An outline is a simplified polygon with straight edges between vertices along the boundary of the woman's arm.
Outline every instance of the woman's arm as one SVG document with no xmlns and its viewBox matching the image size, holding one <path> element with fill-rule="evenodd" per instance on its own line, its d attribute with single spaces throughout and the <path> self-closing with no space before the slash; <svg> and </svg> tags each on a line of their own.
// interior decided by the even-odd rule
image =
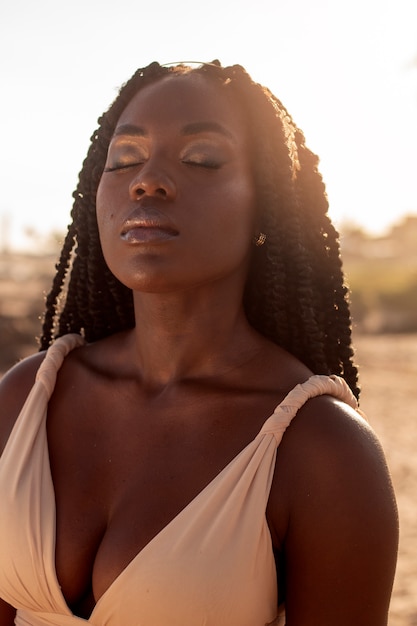
<svg viewBox="0 0 417 626">
<path fill-rule="evenodd" d="M 0 382 L 0 455 L 1 455 L 10 433 L 28 395 L 35 381 L 36 374 L 45 356 L 45 352 L 41 352 L 33 355 L 20 362 L 7 372 Z"/>
<path fill-rule="evenodd" d="M 398 539 L 398 523 L 395 499 L 383 452 L 372 430 L 355 412 L 337 401 L 323 397 L 308 402 L 292 423 L 279 448 L 278 462 L 285 473 L 285 491 L 288 504 L 288 522 L 283 543 L 285 556 L 286 600 L 286 626 L 386 626 L 388 610 L 396 562 Z"/>
</svg>

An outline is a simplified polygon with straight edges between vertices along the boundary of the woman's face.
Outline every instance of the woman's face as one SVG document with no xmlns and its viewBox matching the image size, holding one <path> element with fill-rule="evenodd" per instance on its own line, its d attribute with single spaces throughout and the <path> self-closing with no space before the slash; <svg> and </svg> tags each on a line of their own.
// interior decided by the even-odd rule
<svg viewBox="0 0 417 626">
<path fill-rule="evenodd" d="M 243 285 L 246 274 L 252 239 L 255 234 L 255 189 L 250 162 L 249 136 L 243 112 L 228 88 L 219 86 L 198 75 L 168 77 L 146 87 L 133 98 L 120 117 L 110 144 L 105 169 L 97 191 L 97 218 L 103 253 L 109 268 L 122 283 L 136 291 L 163 292 L 187 289 L 235 277 Z"/>
</svg>

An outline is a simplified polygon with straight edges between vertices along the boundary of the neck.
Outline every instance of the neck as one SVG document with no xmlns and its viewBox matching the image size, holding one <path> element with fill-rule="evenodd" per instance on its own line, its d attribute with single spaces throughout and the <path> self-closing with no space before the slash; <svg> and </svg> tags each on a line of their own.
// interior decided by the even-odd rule
<svg viewBox="0 0 417 626">
<path fill-rule="evenodd" d="M 249 325 L 243 310 L 241 292 L 238 297 L 231 289 L 215 290 L 208 294 L 207 287 L 203 290 L 194 290 L 178 294 L 152 294 L 136 293 L 134 297 L 136 322 L 132 347 L 142 381 L 152 387 L 161 388 L 185 378 L 209 377 L 237 366 L 252 357 L 259 348 L 257 334 Z"/>
</svg>

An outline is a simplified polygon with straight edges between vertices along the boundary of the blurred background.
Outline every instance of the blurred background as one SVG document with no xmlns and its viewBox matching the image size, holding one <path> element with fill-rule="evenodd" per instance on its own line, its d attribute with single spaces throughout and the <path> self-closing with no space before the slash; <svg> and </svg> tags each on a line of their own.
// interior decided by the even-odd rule
<svg viewBox="0 0 417 626">
<path fill-rule="evenodd" d="M 138 0 L 119 0 L 116 4 L 99 0 L 72 0 L 71 4 L 56 0 L 3 2 L 0 11 L 1 146 L 0 155 L 0 375 L 21 358 L 36 350 L 43 305 L 69 218 L 72 192 L 97 119 L 135 69 L 152 61 L 208 61 L 218 58 L 224 64 L 242 64 L 256 81 L 266 85 L 282 100 L 306 136 L 309 147 L 318 154 L 329 197 L 331 216 L 340 232 L 345 271 L 351 292 L 355 342 L 363 390 L 361 405 L 384 445 L 396 489 L 401 519 L 400 556 L 390 615 L 390 626 L 417 626 L 417 460 L 415 456 L 417 441 L 417 6 L 415 0 L 257 0 L 256 4 L 245 0 L 212 1 L 209 5 L 182 1 L 157 0 L 146 6 Z"/>
</svg>

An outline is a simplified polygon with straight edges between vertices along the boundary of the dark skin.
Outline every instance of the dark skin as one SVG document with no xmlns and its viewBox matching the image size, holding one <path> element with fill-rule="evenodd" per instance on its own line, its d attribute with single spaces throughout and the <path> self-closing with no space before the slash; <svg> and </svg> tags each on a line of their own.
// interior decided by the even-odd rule
<svg viewBox="0 0 417 626">
<path fill-rule="evenodd" d="M 302 363 L 254 331 L 244 316 L 242 297 L 253 237 L 257 235 L 256 194 L 250 168 L 250 141 L 238 103 L 201 78 L 169 78 L 150 86 L 133 99 L 119 120 L 107 163 L 97 195 L 97 215 L 104 255 L 112 272 L 133 291 L 137 328 L 74 350 L 64 361 L 48 411 L 48 439 L 57 510 L 56 572 L 66 601 L 74 613 L 87 619 L 95 604 L 135 555 L 191 501 L 257 434 L 266 419 L 289 391 L 312 374 Z M 287 626 L 384 626 L 396 557 L 397 523 L 394 499 L 383 455 L 374 434 L 357 413 L 336 400 L 325 396 L 307 402 L 293 421 L 279 447 L 267 516 L 275 550 L 286 560 L 278 559 L 285 582 Z M 5 443 L 44 355 L 40 353 L 18 365 L 3 379 L 0 390 L 2 448 Z M 12 626 L 14 611 L 4 603 L 0 604 L 0 624 Z M 215 121 L 221 128 L 200 125 Z"/>
</svg>

